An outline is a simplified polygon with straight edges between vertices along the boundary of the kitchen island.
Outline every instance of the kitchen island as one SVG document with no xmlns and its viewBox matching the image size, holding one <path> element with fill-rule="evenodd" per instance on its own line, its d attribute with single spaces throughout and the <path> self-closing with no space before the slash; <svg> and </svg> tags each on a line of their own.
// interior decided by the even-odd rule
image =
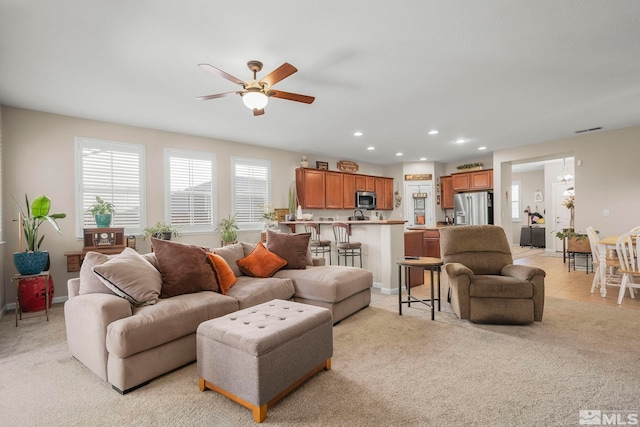
<svg viewBox="0 0 640 427">
<path fill-rule="evenodd" d="M 404 225 L 407 220 L 340 220 L 338 221 L 287 221 L 278 223 L 288 226 L 292 232 L 305 232 L 304 225 L 311 222 L 320 224 L 320 231 L 321 239 L 332 241 L 332 257 L 334 265 L 337 265 L 337 259 L 332 226 L 333 222 L 348 223 L 351 227 L 351 240 L 362 242 L 363 268 L 373 273 L 374 286 L 385 294 L 394 294 L 398 292 L 398 281 L 396 260 L 404 256 Z"/>
</svg>

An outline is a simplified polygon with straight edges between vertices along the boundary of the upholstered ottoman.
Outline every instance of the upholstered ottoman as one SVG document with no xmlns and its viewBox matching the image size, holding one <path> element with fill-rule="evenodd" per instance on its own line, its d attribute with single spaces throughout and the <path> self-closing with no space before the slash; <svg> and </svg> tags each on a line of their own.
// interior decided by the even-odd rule
<svg viewBox="0 0 640 427">
<path fill-rule="evenodd" d="M 266 417 L 267 409 L 321 369 L 329 370 L 333 351 L 332 318 L 329 309 L 283 300 L 274 300 L 201 323 L 197 330 L 197 366 L 200 390 L 211 389 L 252 410 L 255 421 L 262 422 Z"/>
</svg>

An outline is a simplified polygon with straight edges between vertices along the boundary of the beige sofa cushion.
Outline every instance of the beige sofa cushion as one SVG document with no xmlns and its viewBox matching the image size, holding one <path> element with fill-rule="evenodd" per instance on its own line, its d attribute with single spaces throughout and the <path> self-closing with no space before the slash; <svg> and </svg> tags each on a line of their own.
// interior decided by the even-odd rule
<svg viewBox="0 0 640 427">
<path fill-rule="evenodd" d="M 243 275 L 236 262 L 249 254 L 244 252 L 244 247 L 242 243 L 237 243 L 235 244 L 229 245 L 219 248 L 215 248 L 213 252 L 221 256 L 227 263 L 233 272 L 236 277 Z"/>
<path fill-rule="evenodd" d="M 281 299 L 286 300 L 294 296 L 295 290 L 293 282 L 289 279 L 283 278 L 255 278 L 247 276 L 241 276 L 235 284 L 229 290 L 227 295 L 236 299 L 240 310 L 258 304 L 270 301 L 273 299 Z"/>
<path fill-rule="evenodd" d="M 91 251 L 85 254 L 80 271 L 80 284 L 78 293 L 80 295 L 96 293 L 101 293 L 115 295 L 113 291 L 107 287 L 93 271 L 93 267 L 103 264 L 116 255 L 109 256 L 109 255 Z"/>
<path fill-rule="evenodd" d="M 304 270 L 280 270 L 273 277 L 280 278 L 289 278 L 294 280 L 295 292 L 297 298 L 301 298 L 331 303 L 335 303 L 343 300 L 359 292 L 371 287 L 373 283 L 373 276 L 371 272 L 357 267 L 337 266 L 316 266 L 312 267 L 308 267 Z"/>
<path fill-rule="evenodd" d="M 167 343 L 190 334 L 194 334 L 199 324 L 207 320 L 227 314 L 238 310 L 238 302 L 233 298 L 214 292 L 202 292 L 185 294 L 166 299 L 160 299 L 157 304 L 135 308 L 132 316 L 111 322 L 107 327 L 106 347 L 109 352 L 123 359 L 132 355 Z"/>
</svg>

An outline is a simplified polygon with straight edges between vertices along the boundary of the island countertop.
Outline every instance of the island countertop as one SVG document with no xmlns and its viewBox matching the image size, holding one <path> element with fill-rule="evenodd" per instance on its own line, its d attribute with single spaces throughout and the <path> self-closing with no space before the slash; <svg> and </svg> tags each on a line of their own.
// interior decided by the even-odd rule
<svg viewBox="0 0 640 427">
<path fill-rule="evenodd" d="M 326 224 L 330 224 L 338 222 L 341 223 L 353 224 L 374 225 L 388 225 L 405 224 L 408 220 L 401 219 L 397 220 L 334 220 L 330 221 L 324 220 L 311 220 L 289 221 L 283 221 L 278 223 L 288 225 L 302 225 L 310 223 Z"/>
</svg>

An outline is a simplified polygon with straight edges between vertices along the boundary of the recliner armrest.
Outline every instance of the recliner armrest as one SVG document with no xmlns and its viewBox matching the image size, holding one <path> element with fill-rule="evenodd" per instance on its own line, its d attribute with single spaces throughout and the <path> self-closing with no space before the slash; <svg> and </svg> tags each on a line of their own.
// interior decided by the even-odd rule
<svg viewBox="0 0 640 427">
<path fill-rule="evenodd" d="M 523 265 L 519 265 L 509 264 L 504 266 L 501 270 L 501 275 L 506 276 L 512 277 L 520 280 L 531 281 L 536 276 L 540 275 L 545 278 L 546 272 L 540 268 L 529 266 Z"/>
<path fill-rule="evenodd" d="M 452 279 L 462 275 L 467 275 L 469 278 L 469 280 L 473 279 L 474 275 L 473 271 L 464 265 L 460 263 L 448 263 L 444 266 L 446 274 Z"/>
</svg>

